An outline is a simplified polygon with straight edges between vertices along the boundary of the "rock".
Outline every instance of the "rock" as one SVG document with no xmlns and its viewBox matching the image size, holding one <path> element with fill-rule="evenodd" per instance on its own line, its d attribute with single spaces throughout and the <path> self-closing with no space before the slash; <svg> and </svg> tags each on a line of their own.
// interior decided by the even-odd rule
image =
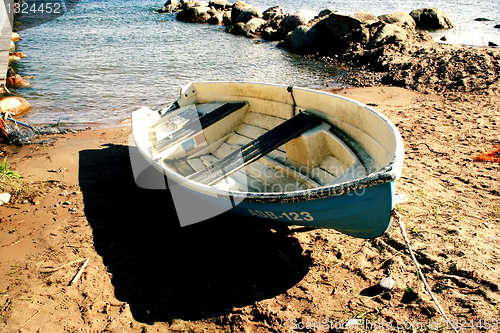
<svg viewBox="0 0 500 333">
<path fill-rule="evenodd" d="M 327 28 L 332 34 L 335 38 L 340 39 L 344 39 L 352 35 L 361 30 L 362 26 L 362 22 L 359 20 L 350 16 L 339 14 L 332 14 L 327 18 L 325 23 Z"/>
<path fill-rule="evenodd" d="M 358 319 L 354 318 L 349 320 L 344 324 L 343 328 L 348 329 L 354 329 L 363 328 L 364 326 L 364 320 L 362 319 Z"/>
<path fill-rule="evenodd" d="M 353 17 L 357 19 L 363 23 L 364 24 L 371 24 L 378 21 L 379 20 L 378 17 L 371 13 L 367 11 L 358 11 L 354 13 Z"/>
<path fill-rule="evenodd" d="M 0 111 L 3 112 L 8 112 L 12 115 L 17 115 L 22 113 L 26 111 L 30 108 L 30 105 L 24 98 L 15 96 L 10 96 L 12 97 L 6 97 L 0 100 Z"/>
<path fill-rule="evenodd" d="M 249 21 L 253 18 L 260 18 L 262 17 L 262 13 L 256 8 L 252 7 L 252 8 L 247 9 L 240 13 L 237 18 L 236 20 L 236 24 L 237 23 L 241 22 L 246 24 Z"/>
<path fill-rule="evenodd" d="M 332 13 L 331 15 L 315 24 L 313 27 L 316 31 L 315 36 L 316 43 L 322 50 L 324 52 L 331 55 L 335 55 L 344 53 L 351 43 L 358 43 L 367 42 L 368 39 L 367 32 L 361 21 L 356 18 L 342 14 Z"/>
<path fill-rule="evenodd" d="M 173 5 L 167 5 L 169 6 L 164 6 L 157 12 L 160 13 L 171 13 L 177 10 L 178 8 L 177 6 Z"/>
<path fill-rule="evenodd" d="M 27 55 L 21 52 L 11 52 L 8 58 L 9 64 L 13 62 L 21 59 L 27 57 Z"/>
<path fill-rule="evenodd" d="M 417 26 L 416 25 L 415 21 L 412 16 L 405 12 L 398 12 L 394 13 L 381 15 L 378 18 L 382 21 L 392 24 L 405 25 L 413 29 Z"/>
<path fill-rule="evenodd" d="M 286 15 L 281 24 L 284 36 L 286 35 L 297 27 L 306 24 L 310 21 L 315 18 L 316 14 L 313 10 L 306 10 L 302 9 L 291 14 Z"/>
<path fill-rule="evenodd" d="M 282 40 L 284 36 L 282 33 L 281 25 L 285 15 L 283 11 L 279 6 L 275 6 L 267 9 L 263 14 L 262 18 L 267 21 L 265 25 L 261 27 L 261 38 L 268 40 Z"/>
<path fill-rule="evenodd" d="M 396 42 L 403 42 L 407 41 L 409 37 L 408 32 L 404 29 L 396 25 L 392 24 L 384 24 L 375 34 L 370 44 L 370 48 L 378 47 L 384 44 L 393 44 Z"/>
<path fill-rule="evenodd" d="M 326 8 L 328 9 L 325 9 L 319 12 L 318 17 L 323 17 L 328 16 L 334 13 L 338 13 L 338 11 L 330 8 Z"/>
<path fill-rule="evenodd" d="M 395 284 L 395 280 L 389 277 L 385 277 L 387 278 L 382 278 L 379 283 L 379 286 L 384 289 L 387 290 L 391 290 L 393 289 Z"/>
<path fill-rule="evenodd" d="M 194 7 L 208 7 L 208 3 L 206 2 L 195 0 L 180 0 L 178 7 L 185 10 L 186 9 Z"/>
<path fill-rule="evenodd" d="M 11 39 L 9 51 L 12 52 L 16 49 L 16 45 L 15 44 Z"/>
<path fill-rule="evenodd" d="M 14 32 L 12 32 L 11 40 L 12 42 L 16 42 L 20 40 L 20 35 L 18 33 Z"/>
<path fill-rule="evenodd" d="M 266 23 L 267 22 L 263 19 L 258 17 L 254 17 L 245 24 L 246 30 L 251 34 L 258 35 L 259 33 L 258 31 L 260 27 Z"/>
<path fill-rule="evenodd" d="M 0 194 L 0 205 L 8 203 L 10 201 L 11 195 L 8 193 L 2 193 L 4 194 Z"/>
<path fill-rule="evenodd" d="M 206 23 L 210 17 L 211 17 L 209 13 L 210 7 L 198 6 L 194 6 L 181 11 L 177 14 L 177 20 L 186 22 L 197 23 Z"/>
<path fill-rule="evenodd" d="M 226 26 L 232 25 L 233 24 L 232 22 L 231 15 L 231 11 L 226 10 L 226 11 L 223 12 L 222 20 L 222 24 Z"/>
<path fill-rule="evenodd" d="M 436 8 L 423 8 L 414 10 L 410 14 L 415 22 L 417 27 L 423 28 L 436 29 L 446 29 L 453 28 L 454 26 L 451 19 L 445 12 L 440 9 Z"/>
<path fill-rule="evenodd" d="M 260 18 L 252 18 L 251 20 L 246 23 L 240 22 L 231 27 L 228 31 L 236 35 L 241 35 L 252 38 L 257 36 L 260 33 L 257 31 L 264 23 L 265 25 L 266 21 Z"/>
<path fill-rule="evenodd" d="M 495 24 L 494 28 L 500 29 L 500 24 L 496 25 Z"/>
<path fill-rule="evenodd" d="M 212 24 L 218 25 L 223 23 L 224 17 L 224 13 L 222 12 L 217 12 L 209 18 L 207 22 L 207 23 Z"/>
<path fill-rule="evenodd" d="M 211 17 L 216 16 L 219 12 L 218 10 L 213 7 L 210 7 L 210 8 L 207 12 Z"/>
<path fill-rule="evenodd" d="M 176 6 L 180 5 L 179 4 L 177 0 L 168 0 L 164 3 L 163 7 L 166 7 L 171 5 Z"/>
<path fill-rule="evenodd" d="M 6 86 L 9 88 L 16 88 L 27 87 L 31 87 L 30 83 L 26 80 L 22 78 L 18 77 L 7 77 L 6 80 Z"/>
<path fill-rule="evenodd" d="M 302 25 L 295 28 L 292 33 L 290 39 L 290 44 L 293 49 L 296 53 L 305 54 L 309 54 L 314 52 L 314 40 L 315 28 L 309 27 Z"/>
<path fill-rule="evenodd" d="M 439 39 L 442 41 L 447 41 L 447 37 L 445 36 L 443 36 Z"/>
<path fill-rule="evenodd" d="M 186 9 L 194 4 L 194 1 L 192 0 L 180 0 L 178 6 L 181 9 Z"/>
<path fill-rule="evenodd" d="M 231 13 L 232 23 L 234 24 L 238 23 L 236 21 L 238 17 L 242 12 L 251 8 L 252 8 L 252 6 L 242 1 L 236 1 L 233 6 L 232 9 Z"/>
<path fill-rule="evenodd" d="M 266 40 L 277 40 L 281 38 L 276 36 L 279 34 L 278 33 L 278 30 L 271 28 L 273 27 L 268 26 L 264 28 L 263 28 L 261 32 L 261 37 Z"/>
<path fill-rule="evenodd" d="M 209 7 L 208 3 L 204 1 L 194 1 L 194 3 L 193 7 Z"/>
<path fill-rule="evenodd" d="M 496 47 L 499 45 L 493 42 L 489 41 L 488 46 L 492 47 Z"/>
<path fill-rule="evenodd" d="M 483 18 L 477 18 L 473 20 L 476 21 L 480 21 L 484 22 L 489 21 L 493 21 L 491 19 Z"/>
<path fill-rule="evenodd" d="M 278 6 L 274 6 L 269 8 L 262 13 L 262 18 L 265 20 L 273 20 L 280 17 L 284 18 L 284 12 L 282 8 Z"/>
<path fill-rule="evenodd" d="M 226 0 L 212 0 L 209 2 L 209 6 L 212 7 L 213 7 L 218 10 L 223 10 L 231 8 L 233 5 L 233 4 Z"/>
</svg>

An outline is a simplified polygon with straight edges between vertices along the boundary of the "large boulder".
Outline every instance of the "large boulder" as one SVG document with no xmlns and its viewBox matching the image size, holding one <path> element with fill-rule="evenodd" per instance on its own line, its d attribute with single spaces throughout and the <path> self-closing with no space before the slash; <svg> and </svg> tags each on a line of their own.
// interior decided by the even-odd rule
<svg viewBox="0 0 500 333">
<path fill-rule="evenodd" d="M 158 11 L 161 13 L 171 13 L 174 11 L 178 10 L 179 6 L 179 3 L 176 1 L 178 0 L 170 0 L 166 1 L 162 8 Z"/>
<path fill-rule="evenodd" d="M 320 21 L 313 26 L 316 31 L 315 36 L 318 45 L 328 54 L 341 54 L 353 43 L 367 43 L 369 37 L 369 33 L 363 22 L 356 18 L 346 15 L 333 13 L 326 18 Z"/>
<path fill-rule="evenodd" d="M 229 10 L 227 10 L 223 12 L 222 23 L 223 25 L 228 26 L 233 24 L 231 17 L 231 11 Z"/>
<path fill-rule="evenodd" d="M 178 6 L 179 9 L 187 9 L 193 7 L 207 7 L 209 6 L 207 2 L 202 1 L 198 0 L 180 0 Z"/>
<path fill-rule="evenodd" d="M 193 6 L 195 7 L 190 7 L 177 13 L 177 20 L 186 22 L 197 23 L 205 23 L 210 19 L 211 15 L 209 14 L 210 8 L 211 7 L 197 6 Z"/>
<path fill-rule="evenodd" d="M 258 17 L 254 17 L 248 21 L 245 25 L 248 32 L 253 35 L 258 35 L 260 27 L 264 25 L 267 22 L 263 19 Z"/>
<path fill-rule="evenodd" d="M 378 17 L 372 13 L 371 13 L 367 11 L 358 11 L 353 14 L 353 17 L 357 19 L 363 23 L 364 24 L 371 24 L 376 22 L 379 21 Z"/>
<path fill-rule="evenodd" d="M 285 14 L 283 10 L 280 6 L 275 6 L 267 9 L 262 13 L 262 18 L 265 20 L 274 20 L 278 18 L 281 19 L 283 19 Z"/>
<path fill-rule="evenodd" d="M 211 24 L 218 25 L 222 24 L 224 19 L 224 12 L 217 12 L 208 19 L 207 23 Z"/>
<path fill-rule="evenodd" d="M 12 76 L 14 77 L 7 77 L 6 80 L 6 86 L 9 88 L 14 88 L 31 87 L 30 82 L 22 78 L 17 76 Z"/>
<path fill-rule="evenodd" d="M 264 11 L 262 17 L 266 22 L 265 26 L 261 27 L 261 37 L 266 40 L 282 40 L 284 36 L 281 28 L 282 22 L 285 17 L 284 11 L 278 6 L 274 6 L 276 7 L 271 7 Z"/>
<path fill-rule="evenodd" d="M 381 46 L 385 44 L 404 43 L 409 39 L 409 35 L 408 31 L 401 27 L 397 25 L 393 24 L 383 24 L 378 30 L 373 37 L 370 43 L 369 48 L 375 48 Z"/>
<path fill-rule="evenodd" d="M 232 9 L 231 13 L 232 23 L 235 24 L 237 23 L 238 16 L 244 11 L 252 8 L 252 6 L 245 2 L 241 1 L 236 1 L 233 6 Z"/>
<path fill-rule="evenodd" d="M 20 40 L 20 35 L 16 32 L 12 32 L 11 39 L 14 42 L 16 42 Z"/>
<path fill-rule="evenodd" d="M 405 12 L 395 12 L 397 13 L 393 13 L 382 15 L 381 14 L 378 18 L 382 21 L 386 23 L 399 25 L 402 26 L 406 26 L 412 29 L 414 29 L 416 26 L 415 20 L 413 19 L 411 15 Z"/>
<path fill-rule="evenodd" d="M 248 9 L 247 9 L 240 13 L 236 19 L 236 23 L 237 23 L 241 22 L 246 24 L 249 21 L 253 18 L 261 18 L 262 16 L 262 14 L 259 9 L 255 8 L 256 7 L 252 7 Z"/>
<path fill-rule="evenodd" d="M 302 25 L 295 28 L 291 34 L 290 39 L 290 45 L 295 53 L 304 54 L 310 54 L 314 52 L 315 32 L 314 28 Z"/>
<path fill-rule="evenodd" d="M 252 38 L 258 36 L 260 27 L 266 23 L 266 21 L 261 18 L 252 18 L 252 19 L 247 22 L 248 23 L 239 22 L 233 26 L 229 27 L 228 31 L 236 35 L 241 35 Z"/>
<path fill-rule="evenodd" d="M 18 115 L 26 111 L 30 108 L 30 105 L 24 98 L 15 96 L 9 96 L 11 97 L 6 97 L 0 100 L 0 111 L 1 113 L 6 112 L 10 113 L 12 115 Z"/>
<path fill-rule="evenodd" d="M 319 12 L 318 17 L 323 17 L 328 16 L 334 13 L 338 13 L 338 11 L 334 9 L 328 8 L 326 8 Z"/>
<path fill-rule="evenodd" d="M 209 6 L 212 7 L 213 7 L 218 10 L 223 10 L 228 9 L 232 7 L 232 3 L 226 0 L 212 0 L 209 2 Z"/>
<path fill-rule="evenodd" d="M 297 27 L 301 25 L 305 25 L 316 17 L 315 11 L 302 9 L 291 14 L 287 14 L 281 23 L 282 31 L 283 35 L 287 36 L 286 35 Z"/>
<path fill-rule="evenodd" d="M 446 29 L 453 28 L 454 26 L 451 19 L 445 12 L 440 9 L 436 8 L 422 8 L 411 11 L 410 15 L 414 20 L 417 27 L 421 28 L 438 29 Z"/>
</svg>

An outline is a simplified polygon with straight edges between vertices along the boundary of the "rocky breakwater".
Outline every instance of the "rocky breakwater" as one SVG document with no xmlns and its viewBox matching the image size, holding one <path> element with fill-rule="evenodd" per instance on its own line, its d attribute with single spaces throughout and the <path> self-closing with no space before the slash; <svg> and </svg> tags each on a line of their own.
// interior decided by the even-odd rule
<svg viewBox="0 0 500 333">
<path fill-rule="evenodd" d="M 436 43 L 426 29 L 448 29 L 453 27 L 452 19 L 442 10 L 435 8 L 423 8 L 414 10 L 410 13 L 400 12 L 377 16 L 365 11 L 359 11 L 350 16 L 333 9 L 325 9 L 318 13 L 305 9 L 286 14 L 278 5 L 262 11 L 243 1 L 231 3 L 226 0 L 213 0 L 207 3 L 195 0 L 168 0 L 159 12 L 176 12 L 177 20 L 196 23 L 221 24 L 226 26 L 226 31 L 238 35 L 274 41 L 294 53 L 321 60 L 334 65 L 348 65 L 350 69 L 343 79 L 345 83 L 357 86 L 364 86 L 378 84 L 390 84 L 422 91 L 447 91 L 451 90 L 466 91 L 490 88 L 497 85 L 500 71 L 500 51 L 494 48 L 480 48 Z"/>
</svg>

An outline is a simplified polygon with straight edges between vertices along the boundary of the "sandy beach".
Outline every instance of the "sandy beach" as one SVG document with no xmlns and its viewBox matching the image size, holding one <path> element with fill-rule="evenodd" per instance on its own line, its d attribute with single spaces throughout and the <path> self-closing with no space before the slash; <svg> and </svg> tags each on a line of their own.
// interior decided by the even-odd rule
<svg viewBox="0 0 500 333">
<path fill-rule="evenodd" d="M 406 332 L 448 330 L 415 271 L 397 223 L 380 237 L 372 240 L 354 239 L 332 230 L 304 230 L 226 213 L 210 220 L 184 228 L 178 226 L 169 191 L 143 190 L 135 185 L 129 158 L 129 125 L 111 128 L 100 128 L 57 136 L 55 143 L 22 146 L 0 146 L 1 155 L 22 178 L 30 190 L 18 191 L 14 201 L 0 207 L 0 332 L 340 332 L 343 324 L 352 319 L 364 319 L 359 331 L 393 331 L 399 326 Z M 500 164 L 474 161 L 474 157 L 500 144 L 500 98 L 498 88 L 492 87 L 477 92 L 421 93 L 394 87 L 379 86 L 341 90 L 334 92 L 370 105 L 390 118 L 402 133 L 406 153 L 402 178 L 397 181 L 396 192 L 407 196 L 408 202 L 397 207 L 419 262 L 437 299 L 454 324 L 469 331 L 500 327 L 499 265 L 500 259 Z M 375 287 L 384 276 L 395 279 L 394 290 L 380 294 Z"/>
</svg>

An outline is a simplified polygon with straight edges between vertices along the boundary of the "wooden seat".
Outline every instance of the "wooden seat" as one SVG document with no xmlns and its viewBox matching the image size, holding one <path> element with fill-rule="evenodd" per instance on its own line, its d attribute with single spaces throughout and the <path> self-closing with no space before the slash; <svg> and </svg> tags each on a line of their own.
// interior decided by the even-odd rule
<svg viewBox="0 0 500 333">
<path fill-rule="evenodd" d="M 242 147 L 238 150 L 230 154 L 216 162 L 206 168 L 195 173 L 189 177 L 192 180 L 207 185 L 212 185 L 229 176 L 240 169 L 264 156 L 273 150 L 287 142 L 299 136 L 306 131 L 320 124 L 322 120 L 316 116 L 305 113 L 299 113 L 299 114 L 270 130 Z"/>
<path fill-rule="evenodd" d="M 245 102 L 229 102 L 210 112 L 194 118 L 190 120 L 183 126 L 165 138 L 156 142 L 155 149 L 155 153 L 160 153 L 178 143 L 184 141 L 188 138 L 199 134 L 206 128 L 248 104 Z"/>
</svg>

